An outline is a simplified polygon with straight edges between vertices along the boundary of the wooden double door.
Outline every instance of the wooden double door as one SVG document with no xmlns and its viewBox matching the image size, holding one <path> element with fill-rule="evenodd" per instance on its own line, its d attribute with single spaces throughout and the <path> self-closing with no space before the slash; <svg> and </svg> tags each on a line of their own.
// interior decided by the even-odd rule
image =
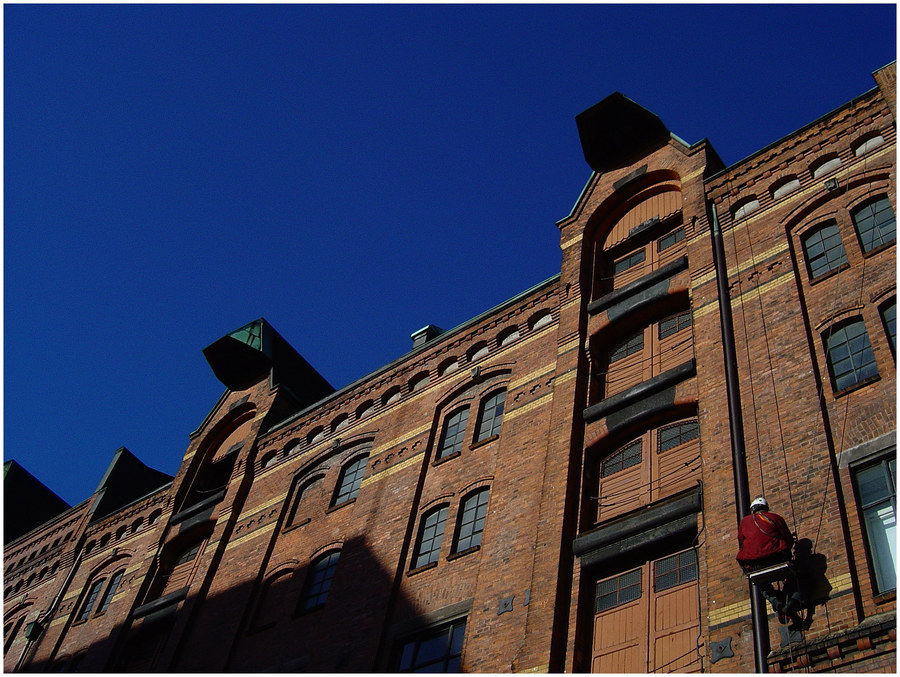
<svg viewBox="0 0 900 677">
<path fill-rule="evenodd" d="M 610 577 L 597 581 L 594 602 L 593 640 L 591 670 L 600 673 L 700 672 L 702 665 L 699 652 L 699 598 L 696 551 L 691 549 L 658 559 Z"/>
</svg>

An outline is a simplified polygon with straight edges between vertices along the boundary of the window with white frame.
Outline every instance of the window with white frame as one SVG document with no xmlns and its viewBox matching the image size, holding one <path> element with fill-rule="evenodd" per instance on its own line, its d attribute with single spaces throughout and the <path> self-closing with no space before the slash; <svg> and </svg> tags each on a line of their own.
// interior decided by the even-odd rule
<svg viewBox="0 0 900 677">
<path fill-rule="evenodd" d="M 876 592 L 880 593 L 896 589 L 896 458 L 892 456 L 854 471 L 854 476 L 869 558 L 874 575 Z"/>
</svg>

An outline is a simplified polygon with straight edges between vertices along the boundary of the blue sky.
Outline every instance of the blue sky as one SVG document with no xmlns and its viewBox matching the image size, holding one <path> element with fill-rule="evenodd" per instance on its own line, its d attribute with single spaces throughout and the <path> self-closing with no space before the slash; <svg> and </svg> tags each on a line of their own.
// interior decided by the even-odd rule
<svg viewBox="0 0 900 677">
<path fill-rule="evenodd" d="M 706 137 L 729 165 L 875 87 L 870 73 L 896 58 L 895 5 L 458 5 L 4 5 L 4 11 L 4 460 L 15 459 L 71 504 L 93 492 L 117 447 L 124 445 L 151 466 L 174 475 L 193 432 L 224 390 L 203 359 L 202 348 L 251 320 L 264 316 L 335 388 L 344 386 L 410 351 L 410 333 L 430 323 L 449 329 L 559 272 L 558 220 L 568 214 L 590 174 L 580 149 L 574 116 L 616 90 L 657 114 L 672 131 L 691 144 Z"/>
</svg>

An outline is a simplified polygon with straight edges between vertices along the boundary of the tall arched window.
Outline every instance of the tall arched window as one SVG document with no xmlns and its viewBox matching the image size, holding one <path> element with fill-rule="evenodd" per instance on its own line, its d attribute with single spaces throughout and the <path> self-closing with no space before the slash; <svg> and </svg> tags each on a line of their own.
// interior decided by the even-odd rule
<svg viewBox="0 0 900 677">
<path fill-rule="evenodd" d="M 332 507 L 344 504 L 356 498 L 361 484 L 367 463 L 368 457 L 368 453 L 354 459 L 342 468 L 339 480 L 337 484 L 332 502 Z"/>
<path fill-rule="evenodd" d="M 437 562 L 439 556 L 448 510 L 448 505 L 441 505 L 424 514 L 421 521 L 411 568 L 416 569 Z"/>
<path fill-rule="evenodd" d="M 307 576 L 300 602 L 300 611 L 307 611 L 315 609 L 324 605 L 330 590 L 340 556 L 340 550 L 333 550 L 325 553 L 313 561 Z"/>
</svg>

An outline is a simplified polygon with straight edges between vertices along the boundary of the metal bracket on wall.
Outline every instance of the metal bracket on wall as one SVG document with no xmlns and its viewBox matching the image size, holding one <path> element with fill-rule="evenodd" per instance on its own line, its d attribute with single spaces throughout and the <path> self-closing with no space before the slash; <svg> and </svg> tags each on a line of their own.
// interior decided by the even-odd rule
<svg viewBox="0 0 900 677">
<path fill-rule="evenodd" d="M 497 613 L 498 616 L 504 613 L 509 612 L 513 610 L 513 603 L 514 595 L 499 600 L 498 612 Z"/>
<path fill-rule="evenodd" d="M 711 663 L 714 663 L 723 658 L 733 657 L 734 653 L 731 646 L 732 637 L 729 636 L 719 642 L 710 642 L 711 658 Z"/>
</svg>

